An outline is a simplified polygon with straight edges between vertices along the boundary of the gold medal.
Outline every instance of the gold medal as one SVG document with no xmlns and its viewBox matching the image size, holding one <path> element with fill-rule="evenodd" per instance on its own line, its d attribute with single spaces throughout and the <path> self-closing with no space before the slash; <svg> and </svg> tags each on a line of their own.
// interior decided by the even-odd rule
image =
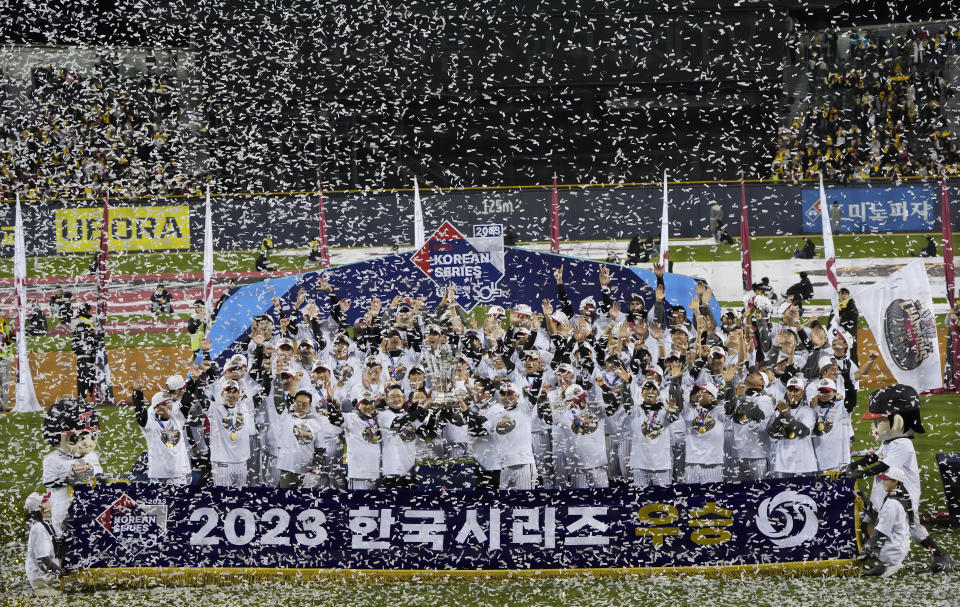
<svg viewBox="0 0 960 607">
<path fill-rule="evenodd" d="M 707 430 L 705 427 L 701 426 L 702 427 L 698 428 L 698 433 L 703 434 L 707 432 Z"/>
<path fill-rule="evenodd" d="M 824 432 L 825 428 L 825 427 L 824 423 L 820 422 L 818 422 L 816 426 L 817 431 L 820 432 Z"/>
<path fill-rule="evenodd" d="M 169 449 L 173 449 L 174 447 L 174 443 L 170 442 L 167 442 L 165 446 Z"/>
<path fill-rule="evenodd" d="M 237 439 L 237 435 L 235 432 L 231 432 L 230 437 L 231 440 L 235 440 Z"/>
</svg>

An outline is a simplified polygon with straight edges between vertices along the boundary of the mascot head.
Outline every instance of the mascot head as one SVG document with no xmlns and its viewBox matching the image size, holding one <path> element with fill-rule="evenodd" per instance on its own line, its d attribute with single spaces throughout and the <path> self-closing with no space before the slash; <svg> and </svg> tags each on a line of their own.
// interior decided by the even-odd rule
<svg viewBox="0 0 960 607">
<path fill-rule="evenodd" d="M 919 407 L 919 396 L 915 389 L 909 386 L 901 384 L 895 384 L 876 391 L 870 396 L 868 412 L 862 414 L 863 419 L 872 420 L 874 434 L 882 441 L 903 437 L 911 437 L 915 434 L 925 432 L 921 422 Z"/>
<path fill-rule="evenodd" d="M 96 450 L 100 427 L 97 413 L 89 403 L 82 399 L 66 397 L 56 400 L 45 413 L 44 418 L 43 430 L 44 440 L 49 444 L 62 450 L 63 452 L 78 458 Z"/>
</svg>

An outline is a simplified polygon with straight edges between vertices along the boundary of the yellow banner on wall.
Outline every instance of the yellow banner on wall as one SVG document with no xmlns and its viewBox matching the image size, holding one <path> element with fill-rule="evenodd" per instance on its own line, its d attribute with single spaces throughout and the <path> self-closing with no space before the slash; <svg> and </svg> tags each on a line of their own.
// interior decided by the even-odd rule
<svg viewBox="0 0 960 607">
<path fill-rule="evenodd" d="M 109 211 L 110 224 L 109 245 L 111 250 L 189 249 L 190 243 L 189 206 L 111 207 Z M 55 213 L 56 231 L 56 247 L 58 252 L 95 252 L 99 247 L 103 209 L 99 208 L 57 209 Z"/>
</svg>

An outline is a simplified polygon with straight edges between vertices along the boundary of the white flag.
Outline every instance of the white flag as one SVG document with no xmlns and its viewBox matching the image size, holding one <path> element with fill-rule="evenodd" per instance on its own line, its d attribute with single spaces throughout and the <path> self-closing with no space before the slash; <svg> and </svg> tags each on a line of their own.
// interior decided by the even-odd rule
<svg viewBox="0 0 960 607">
<path fill-rule="evenodd" d="M 26 289 L 25 285 L 26 271 L 24 230 L 19 197 L 17 192 L 15 215 L 15 233 L 14 270 L 15 296 L 17 304 L 17 349 L 18 375 L 15 390 L 15 404 L 13 410 L 17 412 L 31 412 L 42 410 L 36 396 L 28 359 L 25 328 L 26 324 Z"/>
<path fill-rule="evenodd" d="M 932 295 L 925 266 L 921 260 L 917 260 L 880 281 L 857 292 L 855 299 L 873 334 L 883 357 L 898 383 L 909 385 L 921 392 L 942 387 L 942 379 L 936 321 L 933 311 Z"/>
<path fill-rule="evenodd" d="M 414 245 L 417 250 L 423 247 L 425 240 L 423 216 L 422 208 L 417 179 L 414 176 Z"/>
<path fill-rule="evenodd" d="M 208 317 L 209 319 L 213 309 L 213 291 L 212 287 L 213 271 L 213 249 L 212 218 L 210 198 L 209 182 L 207 185 L 205 211 L 204 234 L 203 280 L 203 298 Z"/>
<path fill-rule="evenodd" d="M 819 180 L 819 202 L 822 227 L 824 255 L 826 267 L 826 275 L 828 283 L 828 288 L 832 306 L 834 322 L 839 322 L 838 283 L 836 272 L 836 264 L 831 225 L 829 219 L 829 206 L 826 199 L 822 173 Z"/>
<path fill-rule="evenodd" d="M 660 258 L 659 263 L 663 265 L 667 264 L 669 252 L 669 231 L 668 208 L 667 179 L 667 174 L 664 170 L 663 191 L 663 202 L 661 226 L 660 247 Z"/>
</svg>

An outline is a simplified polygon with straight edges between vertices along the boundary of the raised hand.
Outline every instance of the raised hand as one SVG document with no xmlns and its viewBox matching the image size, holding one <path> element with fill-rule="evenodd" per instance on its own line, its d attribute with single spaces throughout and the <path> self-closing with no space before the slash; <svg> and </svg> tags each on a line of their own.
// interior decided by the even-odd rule
<svg viewBox="0 0 960 607">
<path fill-rule="evenodd" d="M 655 276 L 660 277 L 662 277 L 664 273 L 664 267 L 662 264 L 658 263 L 654 263 L 653 265 L 653 269 Z"/>
<path fill-rule="evenodd" d="M 551 302 L 547 299 L 543 299 L 541 305 L 544 315 L 548 316 L 552 315 L 554 310 Z"/>
<path fill-rule="evenodd" d="M 608 266 L 602 265 L 599 270 L 598 281 L 601 287 L 605 287 L 609 285 L 611 281 L 610 271 Z"/>
<path fill-rule="evenodd" d="M 559 268 L 554 270 L 554 275 L 557 286 L 563 284 L 562 280 L 563 274 L 563 264 L 561 264 Z"/>
</svg>

